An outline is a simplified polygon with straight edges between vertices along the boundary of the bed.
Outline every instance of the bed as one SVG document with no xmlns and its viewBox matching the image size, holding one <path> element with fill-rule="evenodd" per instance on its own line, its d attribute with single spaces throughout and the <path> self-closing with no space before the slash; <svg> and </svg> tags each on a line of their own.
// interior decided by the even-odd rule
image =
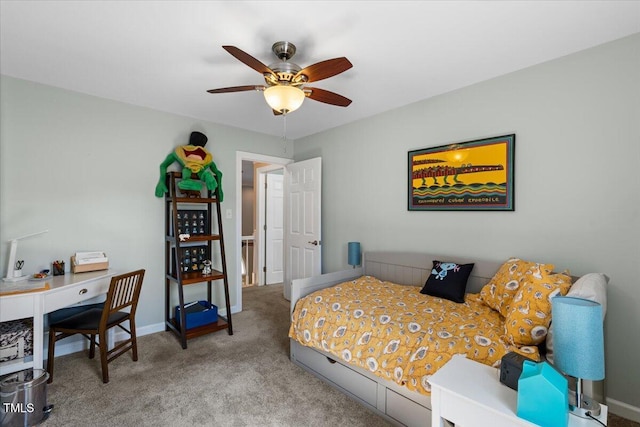
<svg viewBox="0 0 640 427">
<path fill-rule="evenodd" d="M 538 349 L 545 346 L 504 342 L 500 338 L 504 331 L 505 318 L 497 312 L 503 308 L 496 302 L 495 310 L 487 306 L 480 296 L 480 290 L 488 301 L 491 297 L 483 287 L 504 267 L 504 261 L 495 262 L 427 254 L 392 252 L 369 252 L 364 254 L 362 267 L 293 281 L 291 299 L 290 357 L 293 362 L 337 388 L 394 424 L 414 426 L 429 426 L 431 416 L 428 378 L 454 354 L 466 353 L 469 357 L 491 366 L 498 366 L 501 356 L 510 351 L 515 351 L 535 359 L 539 357 Z M 421 295 L 420 291 L 436 266 L 434 260 L 446 261 L 462 267 L 473 264 L 466 286 L 467 295 L 455 302 L 437 296 Z M 401 309 L 391 322 L 387 315 L 387 306 L 401 305 Z M 569 278 L 561 294 L 568 292 L 573 279 Z M 350 301 L 349 306 L 337 299 L 336 293 Z M 463 329 L 470 325 L 473 330 L 468 334 Z M 336 318 L 347 325 L 335 325 Z M 373 323 L 368 323 L 367 317 L 373 318 Z"/>
</svg>

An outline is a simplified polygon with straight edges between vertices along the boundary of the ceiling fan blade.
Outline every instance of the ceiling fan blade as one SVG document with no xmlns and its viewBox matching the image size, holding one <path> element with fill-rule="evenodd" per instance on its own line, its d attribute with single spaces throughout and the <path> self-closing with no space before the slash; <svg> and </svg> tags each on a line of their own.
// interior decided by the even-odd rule
<svg viewBox="0 0 640 427">
<path fill-rule="evenodd" d="M 269 67 L 247 53 L 238 48 L 234 46 L 222 46 L 224 49 L 237 59 L 262 74 L 275 74 Z"/>
<path fill-rule="evenodd" d="M 312 82 L 317 81 L 331 77 L 341 73 L 349 69 L 353 66 L 349 60 L 344 57 L 340 57 L 319 62 L 305 68 L 298 72 L 294 78 L 303 75 L 307 76 L 307 82 Z"/>
<path fill-rule="evenodd" d="M 308 97 L 316 101 L 338 106 L 345 107 L 349 106 L 352 101 L 345 97 L 336 93 L 330 91 L 317 88 L 305 87 L 304 90 Z"/>
<path fill-rule="evenodd" d="M 207 90 L 207 92 L 212 94 L 221 93 L 237 92 L 254 90 L 259 91 L 264 90 L 265 86 L 250 85 L 247 85 L 243 86 L 238 86 L 230 87 L 215 89 Z"/>
</svg>

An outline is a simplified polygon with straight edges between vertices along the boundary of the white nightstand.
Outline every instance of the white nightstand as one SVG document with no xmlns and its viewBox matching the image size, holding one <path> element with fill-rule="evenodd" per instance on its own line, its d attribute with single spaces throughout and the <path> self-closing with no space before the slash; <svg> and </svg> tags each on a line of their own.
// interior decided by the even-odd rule
<svg viewBox="0 0 640 427">
<path fill-rule="evenodd" d="M 442 427 L 447 426 L 446 421 L 454 422 L 456 426 L 480 426 L 503 427 L 525 426 L 532 427 L 536 425 L 516 416 L 518 392 L 500 383 L 497 369 L 484 365 L 461 356 L 454 356 L 451 360 L 434 374 L 429 380 L 431 385 L 432 427 Z M 597 427 L 601 425 L 595 420 L 585 419 L 569 415 L 569 427 Z M 598 419 L 606 425 L 608 408 L 603 404 L 601 414 Z"/>
</svg>

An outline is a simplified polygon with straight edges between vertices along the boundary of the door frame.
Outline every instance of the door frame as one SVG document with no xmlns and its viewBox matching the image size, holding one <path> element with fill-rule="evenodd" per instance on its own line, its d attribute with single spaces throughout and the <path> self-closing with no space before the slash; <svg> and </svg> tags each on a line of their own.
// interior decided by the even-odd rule
<svg viewBox="0 0 640 427">
<path fill-rule="evenodd" d="M 236 151 L 236 195 L 235 218 L 235 242 L 236 246 L 235 255 L 236 262 L 234 267 L 236 274 L 236 281 L 235 285 L 236 289 L 237 307 L 237 311 L 242 311 L 242 244 L 241 244 L 242 230 L 242 160 L 248 161 L 266 163 L 284 166 L 295 161 L 289 158 L 284 158 L 248 152 Z"/>
</svg>

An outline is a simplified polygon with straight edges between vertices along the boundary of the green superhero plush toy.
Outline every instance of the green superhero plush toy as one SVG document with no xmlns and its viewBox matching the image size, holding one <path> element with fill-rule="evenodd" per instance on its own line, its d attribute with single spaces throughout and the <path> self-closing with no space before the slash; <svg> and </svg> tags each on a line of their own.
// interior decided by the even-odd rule
<svg viewBox="0 0 640 427">
<path fill-rule="evenodd" d="M 202 187 L 202 182 L 191 179 L 192 173 L 197 174 L 198 178 L 206 184 L 207 189 L 214 191 L 218 188 L 219 201 L 223 202 L 222 179 L 222 174 L 217 168 L 212 156 L 204 147 L 208 141 L 207 136 L 199 132 L 191 132 L 189 145 L 179 146 L 171 153 L 166 158 L 160 166 L 160 178 L 156 186 L 155 193 L 156 197 L 162 197 L 168 190 L 165 183 L 165 178 L 168 166 L 177 161 L 182 167 L 182 180 L 178 183 L 178 187 L 183 190 L 194 190 L 199 191 Z"/>
</svg>

